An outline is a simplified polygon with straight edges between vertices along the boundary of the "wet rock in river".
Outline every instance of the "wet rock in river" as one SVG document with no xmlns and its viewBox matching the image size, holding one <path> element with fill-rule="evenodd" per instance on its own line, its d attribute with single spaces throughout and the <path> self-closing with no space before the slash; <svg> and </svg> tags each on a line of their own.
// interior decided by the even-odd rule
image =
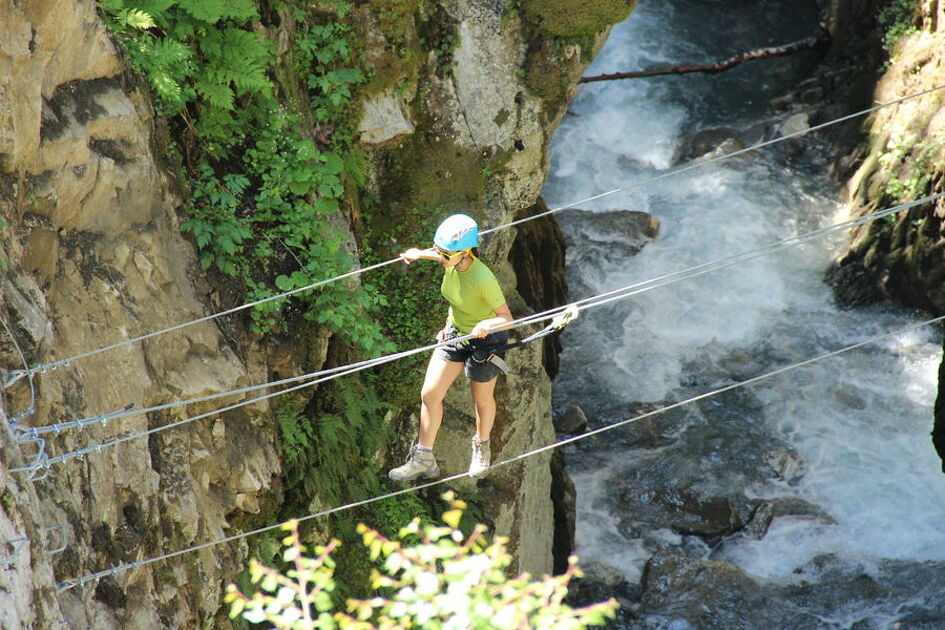
<svg viewBox="0 0 945 630">
<path fill-rule="evenodd" d="M 765 588 L 736 566 L 722 561 L 694 559 L 670 553 L 660 553 L 651 558 L 645 568 L 642 583 L 643 591 L 637 615 L 645 619 L 645 627 L 718 628 L 783 628 L 786 621 L 791 620 L 790 628 L 818 628 L 814 618 L 802 612 L 772 589 Z"/>
<path fill-rule="evenodd" d="M 935 562 L 918 563 L 897 561 L 861 562 L 843 558 L 835 554 L 822 554 L 795 571 L 795 582 L 780 589 L 784 598 L 799 608 L 822 617 L 828 615 L 837 620 L 837 626 L 859 629 L 886 628 L 907 628 L 936 629 L 945 627 L 945 563 Z M 881 624 L 876 621 L 880 618 L 885 621 Z"/>
<path fill-rule="evenodd" d="M 752 539 L 759 540 L 764 537 L 775 518 L 788 516 L 807 519 L 815 519 L 827 524 L 835 524 L 836 522 L 833 518 L 818 506 L 802 499 L 794 498 L 778 498 L 776 499 L 760 501 L 741 533 Z"/>
<path fill-rule="evenodd" d="M 587 429 L 588 419 L 582 408 L 577 405 L 569 405 L 563 413 L 553 419 L 555 430 L 561 433 L 572 434 L 583 434 Z"/>
<path fill-rule="evenodd" d="M 693 535 L 710 539 L 732 534 L 742 529 L 754 511 L 754 506 L 742 496 L 714 496 L 706 495 L 693 488 L 661 488 L 644 492 L 626 492 L 621 498 L 622 506 L 632 523 L 664 527 L 682 535 Z"/>
<path fill-rule="evenodd" d="M 645 212 L 632 210 L 615 210 L 593 211 L 570 208 L 559 213 L 559 220 L 570 227 L 565 234 L 565 243 L 568 248 L 576 241 L 581 242 L 581 254 L 577 260 L 568 259 L 568 265 L 580 265 L 582 260 L 588 256 L 594 259 L 594 267 L 600 266 L 601 259 L 622 264 L 627 258 L 635 255 L 648 243 L 657 237 L 660 227 L 660 222 L 658 218 Z"/>
</svg>

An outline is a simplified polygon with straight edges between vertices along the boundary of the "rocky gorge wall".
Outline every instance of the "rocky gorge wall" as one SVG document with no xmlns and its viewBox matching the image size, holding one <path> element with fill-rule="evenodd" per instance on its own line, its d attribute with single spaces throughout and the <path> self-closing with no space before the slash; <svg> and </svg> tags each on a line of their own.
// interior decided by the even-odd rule
<svg viewBox="0 0 945 630">
<path fill-rule="evenodd" d="M 856 306 L 884 300 L 927 311 L 935 316 L 945 314 L 945 202 L 940 198 L 881 221 L 876 221 L 856 229 L 849 249 L 828 272 L 828 278 L 841 305 Z M 845 195 L 855 214 L 864 214 L 945 190 L 945 90 L 937 90 L 915 99 L 874 112 L 864 126 L 867 139 L 840 160 L 840 175 L 846 175 Z M 898 27 L 904 32 L 889 52 L 890 57 L 877 82 L 872 97 L 875 102 L 885 102 L 945 86 L 945 8 L 940 2 L 924 0 L 914 3 L 914 10 L 904 15 Z M 945 461 L 945 380 L 940 375 L 933 438 L 936 449 Z"/>
<path fill-rule="evenodd" d="M 0 315 L 13 331 L 0 346 L 0 365 L 5 371 L 40 364 L 220 311 L 223 290 L 199 270 L 193 244 L 178 231 L 186 191 L 167 168 L 154 132 L 160 126 L 144 84 L 129 69 L 91 1 L 0 2 Z M 209 547 L 170 561 L 127 570 L 81 587 L 58 592 L 57 582 L 227 536 L 270 521 L 282 499 L 282 469 L 271 407 L 262 403 L 215 415 L 204 422 L 130 441 L 52 468 L 44 480 L 30 481 L 8 469 L 26 464 L 36 449 L 20 442 L 7 421 L 0 422 L 0 623 L 3 627 L 146 628 L 225 627 L 228 623 L 219 612 L 223 586 L 234 578 L 250 554 L 247 542 Z M 386 201 L 384 221 L 357 223 L 355 211 L 334 217 L 344 229 L 377 231 L 406 212 L 472 210 L 488 225 L 504 224 L 536 203 L 547 166 L 548 143 L 574 85 L 611 24 L 630 13 L 629 2 L 523 2 L 519 13 L 509 15 L 502 5 L 459 0 L 441 5 L 417 1 L 398 8 L 402 19 L 392 28 L 382 8 L 362 5 L 353 16 L 378 74 L 361 102 L 360 140 L 372 163 L 367 188 Z M 98 415 L 133 403 L 139 408 L 236 388 L 322 368 L 336 339 L 322 327 L 311 327 L 294 340 L 250 335 L 245 318 L 230 322 L 208 322 L 80 360 L 34 379 L 36 408 L 22 423 L 34 427 Z M 497 532 L 510 535 L 522 570 L 550 572 L 552 539 L 551 476 L 548 458 L 537 458 L 492 475 L 483 488 L 483 511 Z M 552 440 L 549 380 L 542 366 L 542 346 L 531 346 L 512 356 L 513 375 L 500 387 L 494 458 L 506 458 Z M 219 408 L 210 402 L 134 416 L 48 437 L 45 447 L 52 456 Z M 447 475 L 466 468 L 471 421 L 468 390 L 455 387 L 437 453 Z M 520 298 L 515 279 L 535 276 L 508 263 L 515 233 L 508 229 L 489 239 L 485 248 L 517 315 L 550 303 Z M 379 454 L 382 466 L 400 458 L 413 437 L 415 409 L 394 411 L 402 442 Z M 4 412 L 12 417 L 32 406 L 28 378 L 4 391 Z M 436 23 L 456 39 L 446 73 L 431 37 L 419 27 Z M 540 268 L 544 259 L 536 253 L 530 264 Z"/>
</svg>

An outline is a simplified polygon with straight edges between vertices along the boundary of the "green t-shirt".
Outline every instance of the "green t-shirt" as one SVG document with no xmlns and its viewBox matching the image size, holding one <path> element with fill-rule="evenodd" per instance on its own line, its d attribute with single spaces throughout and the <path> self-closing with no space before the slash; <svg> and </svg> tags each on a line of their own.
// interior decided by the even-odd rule
<svg viewBox="0 0 945 630">
<path fill-rule="evenodd" d="M 446 269 L 441 286 L 441 292 L 450 305 L 448 320 L 452 325 L 464 334 L 468 334 L 478 322 L 495 316 L 493 310 L 503 305 L 506 301 L 496 277 L 488 267 L 478 259 L 475 259 L 466 271 L 460 272 L 454 268 Z"/>
</svg>

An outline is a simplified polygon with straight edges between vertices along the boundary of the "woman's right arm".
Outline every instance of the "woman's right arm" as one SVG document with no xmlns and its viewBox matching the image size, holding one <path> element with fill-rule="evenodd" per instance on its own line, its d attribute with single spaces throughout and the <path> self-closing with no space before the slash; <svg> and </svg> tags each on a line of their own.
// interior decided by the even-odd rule
<svg viewBox="0 0 945 630">
<path fill-rule="evenodd" d="M 400 257 L 408 264 L 413 262 L 419 259 L 434 260 L 438 261 L 441 260 L 441 256 L 432 248 L 421 250 L 417 248 L 411 248 L 400 254 Z"/>
</svg>

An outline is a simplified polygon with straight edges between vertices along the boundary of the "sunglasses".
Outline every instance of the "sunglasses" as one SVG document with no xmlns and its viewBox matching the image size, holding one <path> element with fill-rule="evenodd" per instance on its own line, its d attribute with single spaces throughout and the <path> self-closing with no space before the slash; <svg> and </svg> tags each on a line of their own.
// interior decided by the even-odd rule
<svg viewBox="0 0 945 630">
<path fill-rule="evenodd" d="M 452 261 L 456 257 L 460 256 L 464 253 L 463 251 L 451 252 L 443 249 L 436 245 L 435 249 L 437 253 L 448 261 Z"/>
</svg>

